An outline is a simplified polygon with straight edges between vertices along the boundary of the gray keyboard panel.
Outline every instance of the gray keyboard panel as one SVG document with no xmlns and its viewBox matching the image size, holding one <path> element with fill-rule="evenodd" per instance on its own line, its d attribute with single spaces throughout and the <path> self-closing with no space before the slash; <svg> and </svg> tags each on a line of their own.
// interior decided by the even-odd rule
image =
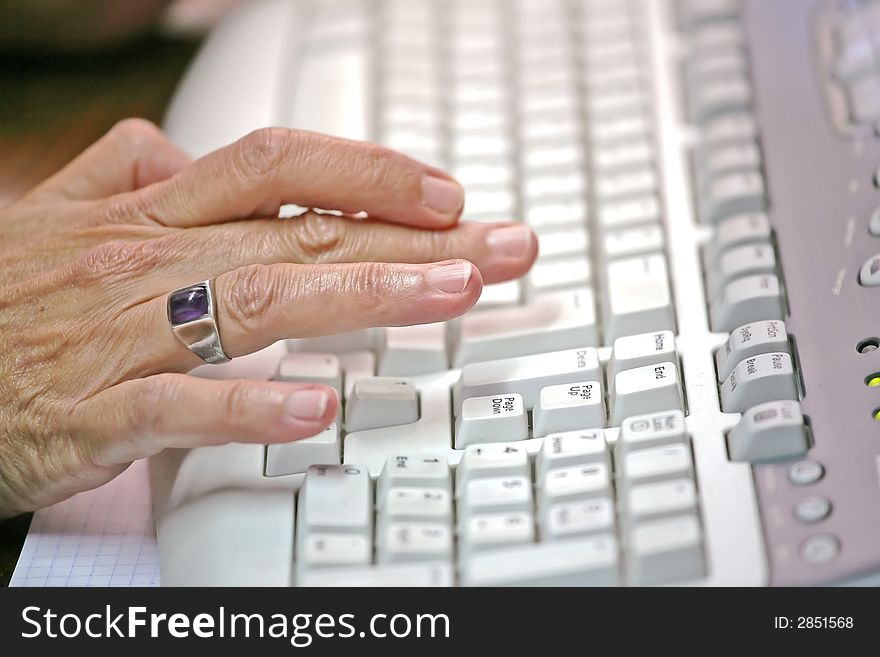
<svg viewBox="0 0 880 657">
<path fill-rule="evenodd" d="M 859 285 L 859 272 L 865 262 L 880 253 L 880 239 L 869 233 L 870 218 L 880 205 L 875 173 L 880 162 L 880 141 L 870 133 L 840 132 L 828 111 L 826 62 L 816 58 L 816 47 L 830 3 L 753 0 L 746 5 L 745 18 L 754 69 L 753 78 L 771 205 L 768 215 L 776 235 L 778 257 L 785 274 L 789 314 L 785 321 L 795 344 L 804 395 L 801 404 L 812 429 L 813 444 L 806 461 L 754 467 L 770 564 L 770 582 L 775 585 L 801 585 L 833 581 L 880 568 L 880 523 L 876 522 L 880 499 L 880 424 L 873 415 L 880 406 L 880 388 L 865 384 L 880 367 L 880 350 L 869 350 L 879 334 L 878 289 Z"/>
</svg>

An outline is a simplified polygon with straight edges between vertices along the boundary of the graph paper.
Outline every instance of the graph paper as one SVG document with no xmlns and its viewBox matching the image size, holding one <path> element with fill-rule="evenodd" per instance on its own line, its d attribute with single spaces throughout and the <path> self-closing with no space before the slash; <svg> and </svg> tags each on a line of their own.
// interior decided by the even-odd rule
<svg viewBox="0 0 880 657">
<path fill-rule="evenodd" d="M 114 480 L 97 489 L 76 495 L 68 500 L 35 513 L 20 557 L 10 582 L 10 586 L 159 586 L 158 553 L 149 490 L 147 461 L 139 461 Z"/>
</svg>

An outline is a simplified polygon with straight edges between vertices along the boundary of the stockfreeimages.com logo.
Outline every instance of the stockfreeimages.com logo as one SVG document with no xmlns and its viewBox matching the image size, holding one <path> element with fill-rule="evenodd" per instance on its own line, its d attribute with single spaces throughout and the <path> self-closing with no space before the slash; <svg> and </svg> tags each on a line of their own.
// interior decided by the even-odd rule
<svg viewBox="0 0 880 657">
<path fill-rule="evenodd" d="M 107 638 L 156 638 L 161 637 L 184 638 L 263 638 L 286 639 L 295 647 L 307 647 L 317 638 L 329 639 L 334 638 L 450 638 L 450 621 L 446 614 L 373 614 L 364 628 L 358 631 L 355 614 L 257 614 L 229 613 L 221 606 L 215 614 L 201 613 L 192 616 L 181 613 L 148 613 L 146 607 L 128 607 L 122 612 L 114 612 L 110 605 L 106 605 L 102 613 L 93 613 L 85 616 L 74 613 L 60 614 L 50 609 L 30 605 L 22 610 L 22 619 L 26 627 L 21 634 L 22 638 L 70 638 L 85 637 L 98 639 Z"/>
</svg>

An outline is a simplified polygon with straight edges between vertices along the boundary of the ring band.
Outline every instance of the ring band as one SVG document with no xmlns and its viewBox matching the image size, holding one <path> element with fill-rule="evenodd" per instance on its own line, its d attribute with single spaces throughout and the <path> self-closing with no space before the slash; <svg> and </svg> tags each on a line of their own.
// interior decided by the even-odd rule
<svg viewBox="0 0 880 657">
<path fill-rule="evenodd" d="M 167 308 L 168 320 L 175 335 L 187 348 L 198 356 L 206 363 L 215 364 L 229 361 L 221 343 L 217 321 L 214 287 L 212 279 L 173 291 L 168 295 Z"/>
</svg>

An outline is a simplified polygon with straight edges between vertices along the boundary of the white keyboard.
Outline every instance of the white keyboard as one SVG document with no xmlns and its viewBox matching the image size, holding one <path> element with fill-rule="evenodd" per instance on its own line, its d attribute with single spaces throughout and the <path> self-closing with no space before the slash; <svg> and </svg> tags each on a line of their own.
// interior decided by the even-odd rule
<svg viewBox="0 0 880 657">
<path fill-rule="evenodd" d="M 452 172 L 468 191 L 463 220 L 485 222 L 521 219 L 539 235 L 540 255 L 524 279 L 486 287 L 475 309 L 456 321 L 290 341 L 234 363 L 198 370 L 206 376 L 250 376 L 333 385 L 343 400 L 335 424 L 311 439 L 268 447 L 238 445 L 165 453 L 152 462 L 164 584 L 381 585 L 755 585 L 768 583 L 768 569 L 751 463 L 788 463 L 794 478 L 810 470 L 811 435 L 799 402 L 804 398 L 795 349 L 786 329 L 786 293 L 772 231 L 742 25 L 735 0 L 644 1 L 632 0 L 327 0 L 302 3 L 259 2 L 206 47 L 206 56 L 249 33 L 297 28 L 300 87 L 294 100 L 278 103 L 270 121 L 374 140 Z M 168 128 L 180 136 L 192 118 L 178 104 Z M 821 552 L 821 546 L 805 548 L 804 560 Z"/>
</svg>

